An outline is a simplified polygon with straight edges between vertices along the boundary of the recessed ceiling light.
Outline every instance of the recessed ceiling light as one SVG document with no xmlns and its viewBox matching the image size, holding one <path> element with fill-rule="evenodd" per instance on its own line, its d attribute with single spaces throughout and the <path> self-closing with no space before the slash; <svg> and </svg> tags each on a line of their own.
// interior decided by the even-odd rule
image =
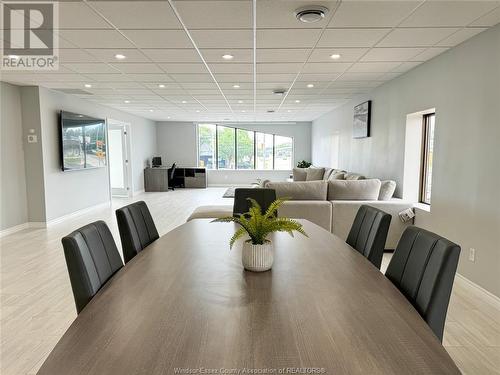
<svg viewBox="0 0 500 375">
<path fill-rule="evenodd" d="M 154 110 L 152 109 L 150 109 L 149 112 L 154 112 Z"/>
<path fill-rule="evenodd" d="M 244 113 L 247 111 L 245 110 L 243 110 L 240 112 Z"/>
<path fill-rule="evenodd" d="M 314 86 L 314 84 L 307 84 L 307 88 L 313 88 Z"/>
<path fill-rule="evenodd" d="M 288 113 L 291 113 L 291 110 L 287 110 Z"/>
<path fill-rule="evenodd" d="M 231 60 L 235 57 L 233 55 L 229 54 L 226 54 L 222 55 L 222 58 L 225 60 Z"/>
<path fill-rule="evenodd" d="M 120 60 L 122 60 L 126 58 L 126 56 L 122 54 L 117 54 L 113 57 L 115 57 L 115 59 Z"/>
<path fill-rule="evenodd" d="M 172 117 L 168 116 L 167 115 L 167 119 L 170 119 Z"/>
<path fill-rule="evenodd" d="M 330 58 L 335 60 L 340 59 L 341 55 L 339 54 L 333 54 L 329 56 L 331 57 Z"/>
<path fill-rule="evenodd" d="M 200 110 L 196 110 L 196 113 L 200 113 Z"/>
<path fill-rule="evenodd" d="M 20 56 L 14 55 L 8 55 L 8 58 L 17 60 L 19 57 Z"/>
<path fill-rule="evenodd" d="M 90 84 L 84 84 L 84 87 L 86 88 L 90 88 L 93 86 Z"/>
<path fill-rule="evenodd" d="M 180 103 L 185 104 L 188 102 L 184 100 Z"/>
<path fill-rule="evenodd" d="M 295 100 L 295 103 L 300 103 L 300 100 Z"/>
<path fill-rule="evenodd" d="M 165 85 L 163 84 L 159 84 L 158 87 L 161 88 L 165 88 Z"/>
<path fill-rule="evenodd" d="M 131 102 L 129 100 L 125 100 L 125 101 L 123 102 L 127 104 Z"/>
<path fill-rule="evenodd" d="M 233 88 L 237 89 L 240 88 L 240 85 L 236 84 L 232 86 L 234 87 Z"/>
<path fill-rule="evenodd" d="M 306 6 L 296 10 L 294 13 L 296 18 L 300 21 L 304 23 L 314 23 L 322 20 L 328 12 L 328 8 L 321 6 Z"/>
<path fill-rule="evenodd" d="M 243 103 L 243 100 L 238 100 L 238 103 L 241 104 Z"/>
</svg>

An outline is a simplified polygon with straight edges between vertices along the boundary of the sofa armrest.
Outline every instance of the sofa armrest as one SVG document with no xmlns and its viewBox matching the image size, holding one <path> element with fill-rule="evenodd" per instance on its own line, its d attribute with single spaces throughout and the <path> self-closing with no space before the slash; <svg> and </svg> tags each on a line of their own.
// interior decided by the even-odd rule
<svg viewBox="0 0 500 375">
<path fill-rule="evenodd" d="M 409 202 L 398 199 L 392 199 L 388 201 L 349 201 L 345 200 L 331 201 L 332 205 L 332 232 L 343 239 L 346 239 L 358 210 L 361 205 L 368 205 L 384 211 L 392 216 L 391 222 L 385 248 L 388 249 L 395 249 L 404 230 L 408 226 L 413 224 L 413 220 L 405 223 L 401 222 L 398 213 L 408 208 L 413 208 L 413 204 Z"/>
</svg>

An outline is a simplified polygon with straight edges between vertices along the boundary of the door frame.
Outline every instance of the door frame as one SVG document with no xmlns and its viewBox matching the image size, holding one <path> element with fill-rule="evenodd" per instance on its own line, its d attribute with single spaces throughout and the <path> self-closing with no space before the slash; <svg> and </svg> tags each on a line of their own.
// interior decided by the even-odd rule
<svg viewBox="0 0 500 375">
<path fill-rule="evenodd" d="M 124 129 L 124 137 L 125 161 L 126 169 L 125 167 L 126 178 L 127 194 L 119 197 L 133 197 L 132 165 L 131 159 L 132 157 L 130 144 L 131 146 L 131 128 L 130 123 L 108 118 L 107 123 L 108 140 L 109 138 L 109 130 L 113 128 L 114 129 Z M 111 167 L 109 164 L 108 171 L 109 190 L 110 200 L 113 196 L 110 176 L 111 172 Z M 109 148 L 108 151 L 109 154 Z"/>
</svg>

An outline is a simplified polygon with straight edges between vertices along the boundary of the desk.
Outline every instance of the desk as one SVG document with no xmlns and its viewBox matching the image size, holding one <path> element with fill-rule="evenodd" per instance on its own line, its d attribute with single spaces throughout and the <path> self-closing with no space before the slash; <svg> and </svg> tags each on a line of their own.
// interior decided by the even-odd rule
<svg viewBox="0 0 500 375">
<path fill-rule="evenodd" d="M 302 220 L 309 239 L 298 234 L 294 239 L 283 233 L 274 234 L 275 258 L 273 270 L 263 273 L 244 272 L 241 263 L 241 246 L 229 250 L 228 241 L 236 228 L 235 224 L 211 223 L 207 220 L 193 220 L 164 235 L 141 252 L 112 278 L 78 316 L 39 370 L 38 375 L 173 374 L 176 368 L 239 369 L 324 368 L 329 375 L 352 374 L 460 374 L 459 370 L 423 320 L 401 293 L 368 261 L 339 238 L 310 222 Z"/>
<path fill-rule="evenodd" d="M 163 167 L 156 167 L 154 168 L 144 168 L 144 183 L 146 192 L 157 192 L 168 191 L 169 186 L 176 188 L 180 187 L 191 188 L 206 188 L 207 186 L 206 168 L 193 168 L 179 167 L 175 169 L 173 180 L 170 180 L 171 168 Z"/>
</svg>

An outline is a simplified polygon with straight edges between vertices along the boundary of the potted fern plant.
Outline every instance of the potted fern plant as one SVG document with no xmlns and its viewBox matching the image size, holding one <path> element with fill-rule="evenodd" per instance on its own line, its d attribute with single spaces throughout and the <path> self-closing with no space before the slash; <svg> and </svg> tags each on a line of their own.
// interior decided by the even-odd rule
<svg viewBox="0 0 500 375">
<path fill-rule="evenodd" d="M 272 243 L 268 238 L 269 234 L 276 232 L 288 232 L 293 238 L 293 232 L 295 231 L 305 236 L 307 236 L 301 224 L 295 220 L 282 217 L 277 217 L 277 209 L 284 203 L 285 199 L 276 199 L 263 214 L 260 204 L 253 199 L 249 198 L 251 205 L 249 212 L 239 217 L 227 217 L 215 219 L 211 222 L 235 222 L 241 226 L 230 239 L 230 248 L 232 248 L 236 241 L 247 234 L 250 238 L 243 243 L 242 256 L 242 262 L 245 269 L 250 271 L 259 272 L 270 270 L 274 260 Z"/>
</svg>

